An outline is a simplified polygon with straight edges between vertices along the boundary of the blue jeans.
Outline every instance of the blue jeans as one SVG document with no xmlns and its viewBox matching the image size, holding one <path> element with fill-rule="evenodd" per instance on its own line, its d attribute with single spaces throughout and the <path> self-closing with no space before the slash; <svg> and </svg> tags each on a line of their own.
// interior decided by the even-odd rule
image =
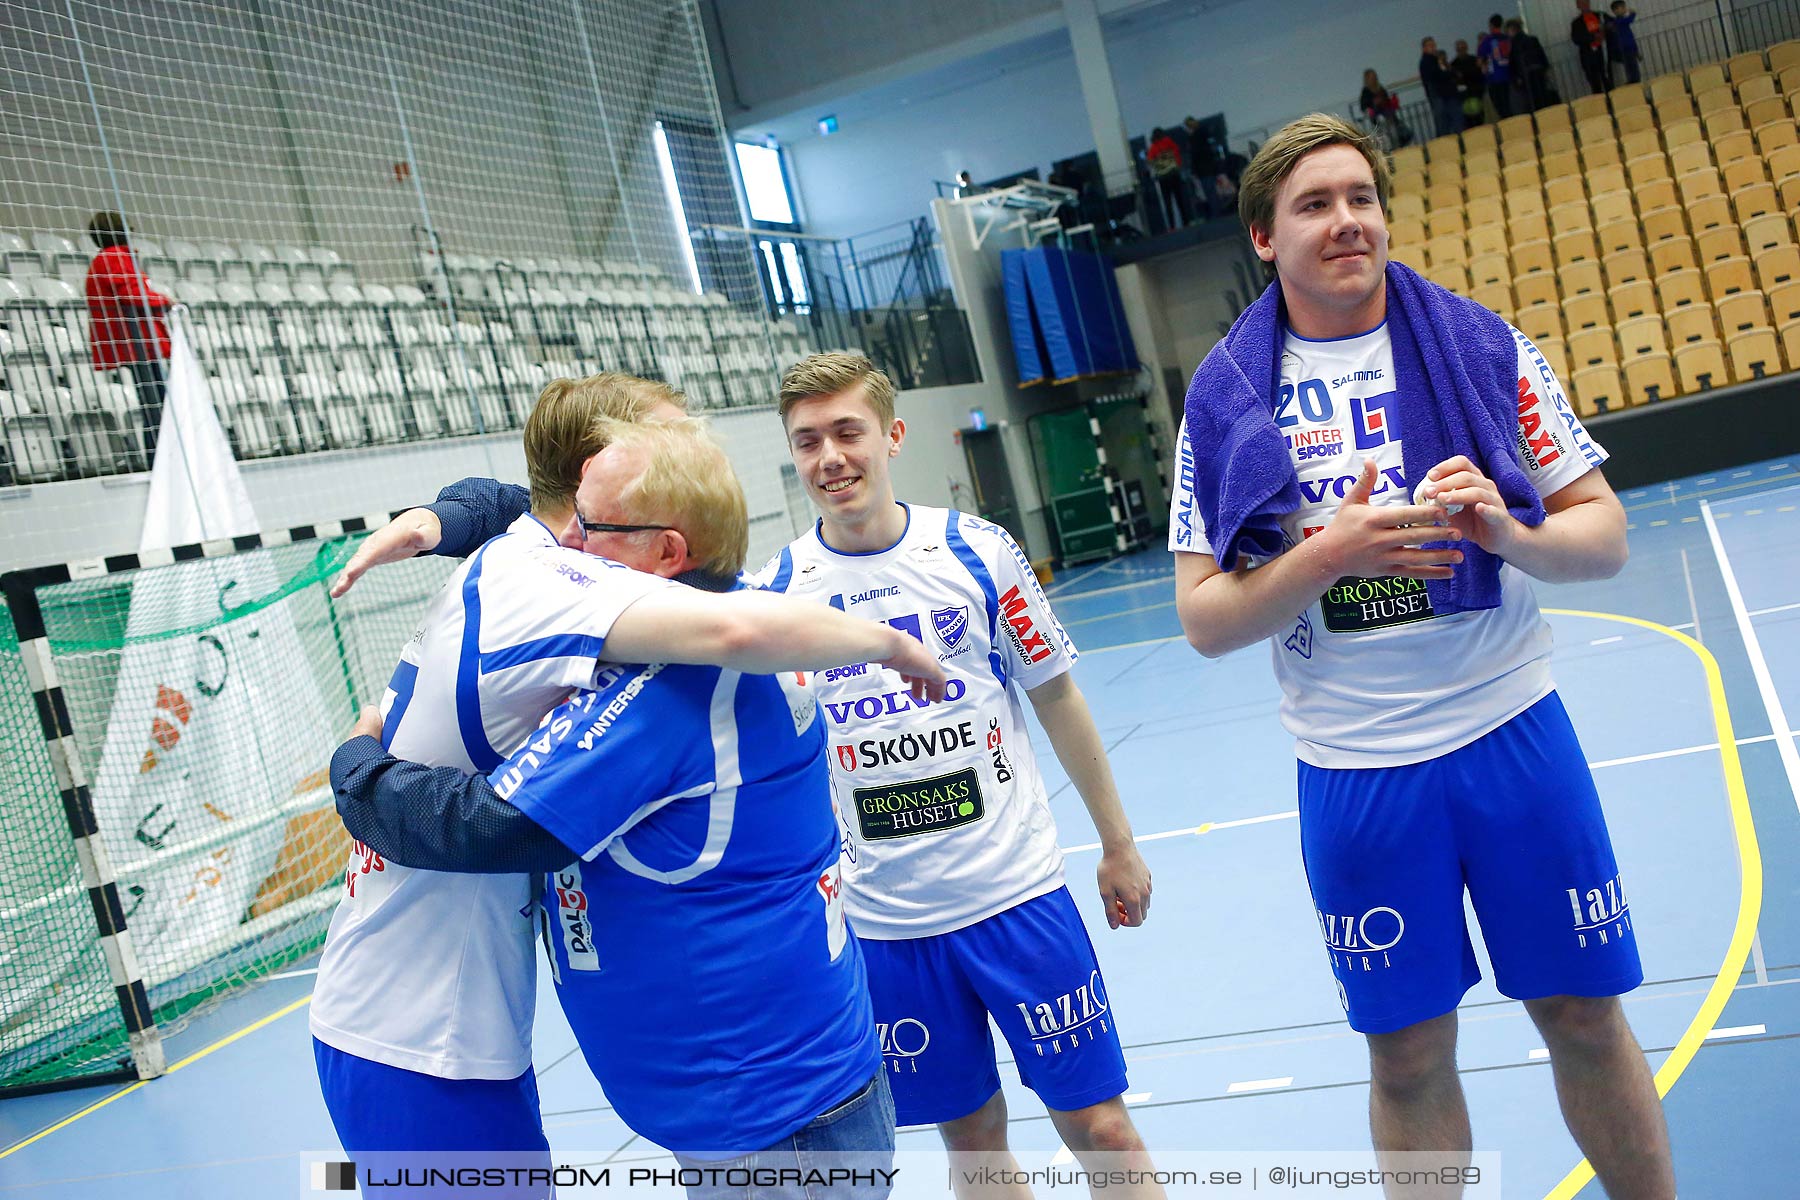
<svg viewBox="0 0 1800 1200">
<path fill-rule="evenodd" d="M 728 1160 L 702 1160 L 676 1153 L 689 1200 L 886 1200 L 892 1187 L 895 1138 L 895 1111 L 885 1069 L 880 1069 L 862 1090 L 771 1147 Z"/>
</svg>

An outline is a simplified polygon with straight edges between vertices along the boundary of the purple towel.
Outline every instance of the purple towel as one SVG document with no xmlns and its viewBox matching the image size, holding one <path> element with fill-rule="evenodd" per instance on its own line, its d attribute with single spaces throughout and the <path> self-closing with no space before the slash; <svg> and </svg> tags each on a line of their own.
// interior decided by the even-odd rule
<svg viewBox="0 0 1800 1200">
<path fill-rule="evenodd" d="M 1507 323 L 1486 309 L 1425 280 L 1407 267 L 1391 261 L 1386 270 L 1387 308 L 1397 384 L 1393 432 L 1402 438 L 1403 469 L 1408 497 L 1433 466 L 1458 453 L 1466 454 L 1495 484 L 1513 516 L 1529 526 L 1543 522 L 1543 505 L 1517 457 L 1517 347 Z M 1186 427 L 1195 452 L 1195 495 L 1213 552 L 1223 569 L 1233 570 L 1240 554 L 1271 558 L 1286 546 L 1278 519 L 1300 507 L 1301 497 L 1295 466 L 1273 416 L 1285 322 L 1279 282 L 1274 282 L 1239 318 L 1197 369 L 1184 401 Z M 1468 540 L 1455 544 L 1465 554 L 1452 579 L 1427 581 L 1434 612 L 1443 614 L 1499 607 L 1499 560 Z"/>
</svg>

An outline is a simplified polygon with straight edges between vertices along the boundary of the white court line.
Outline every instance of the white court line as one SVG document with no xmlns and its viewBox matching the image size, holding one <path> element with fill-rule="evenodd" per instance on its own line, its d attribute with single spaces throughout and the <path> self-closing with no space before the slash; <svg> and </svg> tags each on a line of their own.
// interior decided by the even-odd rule
<svg viewBox="0 0 1800 1200">
<path fill-rule="evenodd" d="M 1547 1060 L 1549 1057 L 1549 1052 L 1547 1048 L 1539 1047 L 1529 1051 L 1528 1056 L 1528 1060 L 1535 1061 Z"/>
<path fill-rule="evenodd" d="M 1063 592 L 1052 595 L 1047 593 L 1050 599 L 1060 603 L 1107 595 L 1123 591 L 1165 584 L 1173 580 L 1174 576 L 1172 572 L 1143 580 L 1076 592 Z"/>
<path fill-rule="evenodd" d="M 1050 1165 L 1055 1166 L 1067 1165 L 1075 1161 L 1073 1153 L 1066 1145 L 1062 1145 L 1050 1161 Z"/>
<path fill-rule="evenodd" d="M 1739 1037 L 1763 1035 L 1767 1032 L 1765 1024 L 1756 1024 L 1747 1026 L 1729 1027 L 1719 1027 L 1715 1028 L 1705 1035 L 1705 1040 L 1710 1040 Z"/>
<path fill-rule="evenodd" d="M 1800 602 L 1796 602 L 1749 611 L 1746 615 L 1750 617 L 1755 617 L 1800 609 Z"/>
<path fill-rule="evenodd" d="M 1615 635 L 1591 640 L 1588 644 L 1591 646 L 1600 646 L 1620 642 L 1624 640 L 1622 635 Z"/>
<path fill-rule="evenodd" d="M 1800 749 L 1796 748 L 1790 727 L 1732 568 L 1718 532 L 1709 502 L 1701 501 L 1701 512 L 1738 626 L 1773 732 L 1796 806 L 1800 808 Z"/>
<path fill-rule="evenodd" d="M 1146 1092 L 1128 1093 L 1123 1096 L 1124 1103 L 1128 1104 L 1142 1103 L 1147 1101 L 1151 1098 L 1152 1092 L 1144 1091 Z"/>
<path fill-rule="evenodd" d="M 313 976 L 318 973 L 319 968 L 300 969 L 274 974 L 266 977 L 266 981 L 280 980 L 300 977 Z"/>
<path fill-rule="evenodd" d="M 1294 1081 L 1294 1076 L 1268 1079 L 1234 1082 L 1227 1087 L 1227 1094 L 1236 1094 L 1245 1092 L 1277 1089 L 1289 1087 Z"/>
</svg>

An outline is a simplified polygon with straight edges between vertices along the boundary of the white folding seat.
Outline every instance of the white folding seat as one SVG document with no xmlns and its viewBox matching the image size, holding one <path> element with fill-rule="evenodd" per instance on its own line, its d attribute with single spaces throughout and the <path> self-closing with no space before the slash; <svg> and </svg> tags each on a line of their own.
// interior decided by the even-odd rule
<svg viewBox="0 0 1800 1200">
<path fill-rule="evenodd" d="M 0 430 L 4 437 L 10 482 L 20 483 L 47 482 L 64 476 L 63 454 L 49 417 L 28 408 L 19 397 L 7 390 L 0 390 Z"/>
</svg>

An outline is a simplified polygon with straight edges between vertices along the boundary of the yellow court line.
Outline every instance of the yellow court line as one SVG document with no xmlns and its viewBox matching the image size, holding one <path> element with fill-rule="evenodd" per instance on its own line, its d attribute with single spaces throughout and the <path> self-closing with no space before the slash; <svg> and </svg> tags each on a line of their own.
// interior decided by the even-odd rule
<svg viewBox="0 0 1800 1200">
<path fill-rule="evenodd" d="M 168 1068 L 164 1075 L 169 1075 L 254 1032 L 306 1005 L 313 996 L 309 994 L 189 1055 Z M 78 1120 L 145 1086 L 150 1080 L 140 1080 L 126 1086 L 30 1137 L 0 1151 L 1 1160 L 66 1127 Z"/>
<path fill-rule="evenodd" d="M 1612 613 L 1559 609 L 1543 609 L 1549 615 L 1582 617 L 1624 623 L 1650 630 L 1680 642 L 1695 654 L 1704 669 L 1712 708 L 1740 864 L 1741 886 L 1736 923 L 1721 966 L 1696 1014 L 1654 1078 L 1659 1096 L 1667 1096 L 1720 1016 L 1748 958 L 1762 903 L 1763 871 L 1735 735 L 1717 660 L 1703 644 L 1675 629 L 1643 619 Z M 1545 1200 L 1570 1200 L 1596 1176 L 1591 1165 L 1585 1157 L 1547 1194 Z"/>
</svg>

